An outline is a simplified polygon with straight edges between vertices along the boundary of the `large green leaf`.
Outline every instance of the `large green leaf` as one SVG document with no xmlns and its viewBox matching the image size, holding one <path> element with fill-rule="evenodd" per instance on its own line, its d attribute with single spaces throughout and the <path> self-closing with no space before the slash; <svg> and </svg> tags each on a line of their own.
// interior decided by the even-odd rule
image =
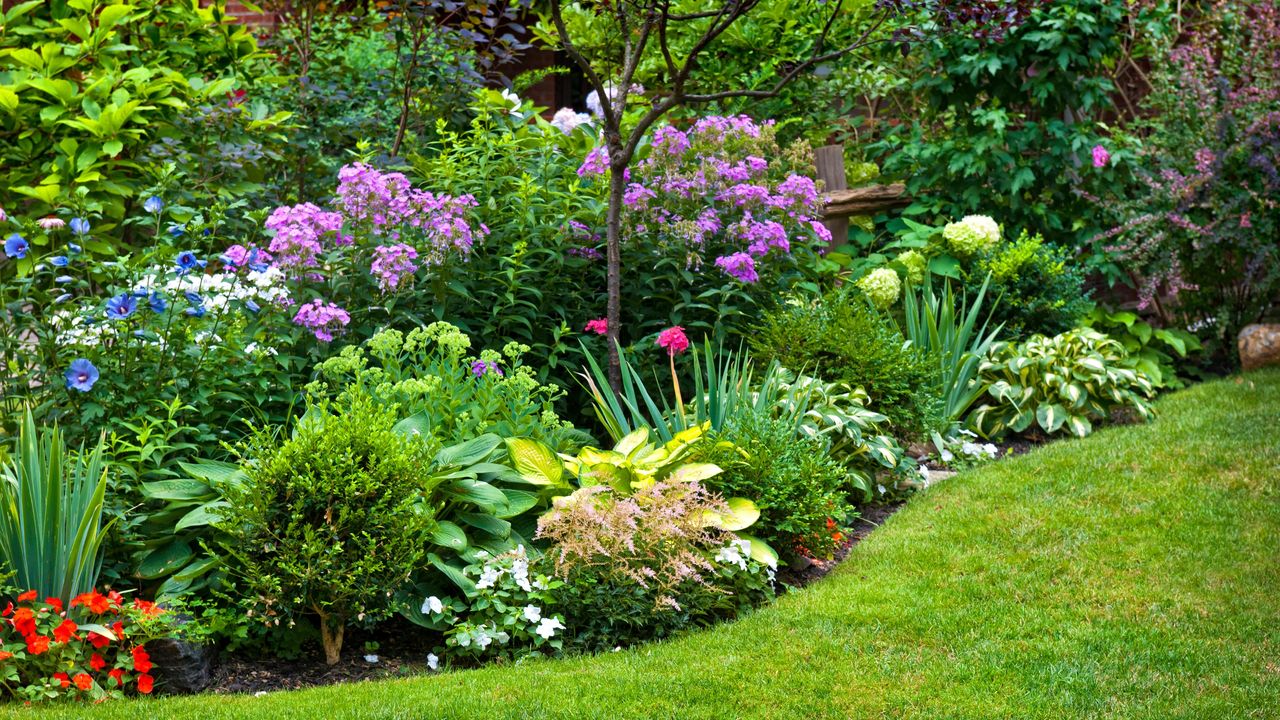
<svg viewBox="0 0 1280 720">
<path fill-rule="evenodd" d="M 538 495 L 530 492 L 503 488 L 501 492 L 506 496 L 507 504 L 505 511 L 498 512 L 497 516 L 505 519 L 520 515 L 532 509 L 538 504 L 540 499 Z"/>
<path fill-rule="evenodd" d="M 475 480 L 457 480 L 444 487 L 444 492 L 477 505 L 491 511 L 506 511 L 506 495 L 496 487 L 486 482 Z"/>
<path fill-rule="evenodd" d="M 735 497 L 726 501 L 728 511 L 724 513 L 714 512 L 706 512 L 705 521 L 708 526 L 732 532 L 743 530 L 754 524 L 760 518 L 760 512 L 755 503 L 745 498 Z"/>
<path fill-rule="evenodd" d="M 436 523 L 431 535 L 432 541 L 436 544 L 456 550 L 461 550 L 467 547 L 468 540 L 464 530 L 456 524 L 448 521 L 441 520 Z"/>
<path fill-rule="evenodd" d="M 552 486 L 564 486 L 564 465 L 551 449 L 541 442 L 527 438 L 507 438 L 505 442 L 512 464 L 526 482 L 537 485 Z"/>
<path fill-rule="evenodd" d="M 507 538 L 511 532 L 511 524 L 507 521 L 488 514 L 464 512 L 458 514 L 459 519 L 466 524 L 490 534 L 498 538 Z"/>
<path fill-rule="evenodd" d="M 174 542 L 158 548 L 145 556 L 137 568 L 137 575 L 145 579 L 153 579 L 170 573 L 189 562 L 195 553 L 187 542 Z"/>
<path fill-rule="evenodd" d="M 174 531 L 181 531 L 190 528 L 215 524 L 222 519 L 221 508 L 231 507 L 229 502 L 219 500 L 202 505 L 192 510 L 181 518 L 174 527 Z"/>
<path fill-rule="evenodd" d="M 466 467 L 474 465 L 488 458 L 502 440 L 497 434 L 485 434 L 466 442 L 444 448 L 436 455 L 434 462 L 441 466 L 459 466 Z"/>
<path fill-rule="evenodd" d="M 141 485 L 142 494 L 149 499 L 162 500 L 195 500 L 212 499 L 217 496 L 208 483 L 197 479 L 175 479 L 149 482 Z"/>
</svg>

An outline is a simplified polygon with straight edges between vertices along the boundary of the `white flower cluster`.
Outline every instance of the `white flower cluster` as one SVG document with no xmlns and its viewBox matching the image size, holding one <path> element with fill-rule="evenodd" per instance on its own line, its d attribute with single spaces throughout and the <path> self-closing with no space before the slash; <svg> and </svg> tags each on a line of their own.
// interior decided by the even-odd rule
<svg viewBox="0 0 1280 720">
<path fill-rule="evenodd" d="M 505 644 L 510 641 L 510 636 L 507 632 L 498 630 L 495 624 L 477 626 L 467 631 L 456 634 L 454 638 L 460 647 L 469 647 L 473 644 L 479 649 L 484 650 L 496 640 L 501 644 Z"/>
<path fill-rule="evenodd" d="M 719 549 L 715 557 L 715 561 L 720 563 L 737 565 L 740 569 L 744 571 L 748 569 L 748 560 L 751 547 L 749 542 L 738 538 L 734 538 L 725 546 Z"/>
<path fill-rule="evenodd" d="M 512 579 L 520 589 L 526 592 L 532 591 L 534 587 L 529 578 L 528 571 L 529 565 L 524 545 L 519 545 L 514 552 L 516 556 L 512 563 L 510 571 Z M 482 570 L 481 578 L 476 584 L 477 589 L 492 588 L 507 570 L 491 563 L 486 563 Z"/>
<path fill-rule="evenodd" d="M 60 311 L 50 316 L 50 324 L 59 331 L 56 337 L 57 343 L 62 346 L 97 346 L 118 337 L 118 331 L 114 324 L 100 320 L 96 321 L 84 316 L 65 311 Z"/>
<path fill-rule="evenodd" d="M 998 449 L 995 445 L 990 443 L 980 444 L 976 442 L 977 435 L 967 430 L 961 430 L 960 434 L 969 438 L 961 441 L 958 449 L 962 456 L 974 460 L 985 460 L 994 459 L 998 453 Z M 946 446 L 939 448 L 939 456 L 942 461 L 949 463 L 955 459 L 955 454 Z"/>
<path fill-rule="evenodd" d="M 250 270 L 242 275 L 236 273 L 190 274 L 172 278 L 158 288 L 159 278 L 154 275 L 145 276 L 133 290 L 140 292 L 159 290 L 169 297 L 180 297 L 189 292 L 197 294 L 203 299 L 203 304 L 210 312 L 217 313 L 229 309 L 234 301 L 253 302 L 260 306 L 274 305 L 279 306 L 288 304 L 290 300 L 289 290 L 284 285 L 285 275 L 278 267 L 270 266 L 261 271 Z"/>
</svg>

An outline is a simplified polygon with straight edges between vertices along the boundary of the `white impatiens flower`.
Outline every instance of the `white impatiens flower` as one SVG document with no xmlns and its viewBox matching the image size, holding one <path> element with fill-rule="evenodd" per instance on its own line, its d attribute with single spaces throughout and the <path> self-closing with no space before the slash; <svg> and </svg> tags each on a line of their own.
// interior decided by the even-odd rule
<svg viewBox="0 0 1280 720">
<path fill-rule="evenodd" d="M 541 609 L 533 605 L 527 605 L 523 610 L 522 615 L 527 622 L 534 623 L 538 623 L 542 618 Z"/>
<path fill-rule="evenodd" d="M 376 654 L 367 654 L 364 656 L 364 660 L 369 663 L 375 664 L 379 662 L 379 656 Z"/>
<path fill-rule="evenodd" d="M 930 486 L 931 482 L 930 472 L 927 466 L 922 464 L 918 466 L 918 472 L 920 476 L 922 484 L 926 488 Z"/>
<path fill-rule="evenodd" d="M 746 555 L 750 553 L 750 543 L 736 538 L 718 551 L 715 557 L 716 562 L 736 565 L 743 570 L 747 570 L 748 568 Z"/>
<path fill-rule="evenodd" d="M 439 664 L 439 658 L 433 653 L 429 653 L 427 656 L 427 665 L 430 670 L 434 671 L 438 670 Z"/>
<path fill-rule="evenodd" d="M 565 627 L 558 618 L 553 617 L 542 619 L 535 631 L 536 634 L 545 639 L 550 639 L 555 633 L 556 629 L 565 629 Z"/>
<path fill-rule="evenodd" d="M 443 612 L 444 607 L 440 599 L 435 596 L 430 596 L 425 599 L 421 609 L 422 614 L 438 614 Z"/>
<path fill-rule="evenodd" d="M 484 627 L 476 629 L 475 641 L 477 646 L 483 650 L 489 646 L 492 642 L 493 638 Z"/>
<path fill-rule="evenodd" d="M 523 100 L 515 93 L 511 89 L 502 89 L 500 94 L 505 101 L 512 106 L 509 112 L 513 115 L 517 115 L 523 105 Z"/>
<path fill-rule="evenodd" d="M 983 444 L 983 449 L 989 457 L 993 458 L 997 455 L 998 451 L 997 447 L 993 444 L 989 443 Z"/>
<path fill-rule="evenodd" d="M 494 586 L 502 574 L 501 570 L 490 565 L 485 565 L 482 571 L 481 577 L 476 584 L 476 589 L 486 589 Z"/>
</svg>

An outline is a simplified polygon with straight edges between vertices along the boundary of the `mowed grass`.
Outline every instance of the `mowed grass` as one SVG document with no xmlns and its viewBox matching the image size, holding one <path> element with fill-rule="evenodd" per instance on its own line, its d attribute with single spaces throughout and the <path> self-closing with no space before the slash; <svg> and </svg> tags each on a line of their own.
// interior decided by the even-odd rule
<svg viewBox="0 0 1280 720">
<path fill-rule="evenodd" d="M 1161 400 L 1159 420 L 1150 425 L 1104 429 L 1086 440 L 1066 441 L 960 476 L 919 495 L 861 544 L 832 576 L 736 623 L 626 652 L 253 697 L 206 696 L 121 702 L 95 707 L 16 712 L 32 717 L 220 719 L 224 718 L 893 718 L 1280 718 L 1280 372 L 1199 385 Z"/>
</svg>

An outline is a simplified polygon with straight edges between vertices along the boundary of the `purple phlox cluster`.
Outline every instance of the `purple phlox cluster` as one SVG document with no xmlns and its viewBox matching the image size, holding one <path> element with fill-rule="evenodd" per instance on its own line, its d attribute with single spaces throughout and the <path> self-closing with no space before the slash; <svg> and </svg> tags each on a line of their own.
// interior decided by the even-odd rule
<svg viewBox="0 0 1280 720">
<path fill-rule="evenodd" d="M 474 377 L 479 378 L 489 373 L 493 373 L 500 377 L 504 375 L 497 363 L 483 360 L 475 360 L 471 366 L 471 370 Z"/>
<path fill-rule="evenodd" d="M 235 271 L 248 267 L 253 271 L 263 272 L 273 259 L 269 253 L 254 246 L 246 247 L 236 244 L 229 247 L 220 255 L 219 259 L 228 270 Z"/>
<path fill-rule="evenodd" d="M 690 139 L 685 133 L 670 125 L 659 127 L 654 133 L 652 144 L 654 148 L 662 151 L 670 155 L 682 155 L 691 148 Z"/>
<path fill-rule="evenodd" d="M 707 116 L 699 119 L 694 125 L 693 134 L 712 139 L 718 139 L 722 140 L 731 135 L 738 134 L 753 138 L 759 138 L 762 127 L 749 117 L 742 115 L 737 116 Z M 773 121 L 767 121 L 766 125 L 771 125 Z"/>
<path fill-rule="evenodd" d="M 567 135 L 571 134 L 576 128 L 584 125 L 590 126 L 592 122 L 592 118 L 590 114 L 577 112 L 571 108 L 565 107 L 556 112 L 549 124 Z"/>
<path fill-rule="evenodd" d="M 402 281 L 412 276 L 417 269 L 415 262 L 418 256 L 417 251 L 411 246 L 404 244 L 397 244 L 390 246 L 380 246 L 373 249 L 374 259 L 371 265 L 371 273 L 378 278 L 379 284 L 383 291 L 389 291 L 397 289 Z"/>
<path fill-rule="evenodd" d="M 740 223 L 736 224 L 732 230 L 742 241 L 747 243 L 750 255 L 757 257 L 763 257 L 775 248 L 780 250 L 784 253 L 790 253 L 790 245 L 787 232 L 783 225 L 775 221 L 756 221 L 748 211 Z"/>
<path fill-rule="evenodd" d="M 294 324 L 311 329 L 318 340 L 325 342 L 333 341 L 335 331 L 339 331 L 350 323 L 350 316 L 345 310 L 334 304 L 317 299 L 300 306 L 293 320 Z"/>
<path fill-rule="evenodd" d="M 798 206 L 817 215 L 821 205 L 816 183 L 812 178 L 795 174 L 791 174 L 777 186 L 777 194 L 788 201 L 786 205 L 777 205 L 775 200 L 775 206 L 782 207 Z"/>
<path fill-rule="evenodd" d="M 323 240 L 327 237 L 337 239 L 343 224 L 343 216 L 338 213 L 325 211 L 312 203 L 304 203 L 294 206 L 282 206 L 275 209 L 265 223 L 265 227 L 275 233 L 267 249 L 274 255 L 275 265 L 285 269 L 292 269 L 316 266 L 318 257 L 324 252 Z"/>
<path fill-rule="evenodd" d="M 772 194 L 768 188 L 760 185 L 750 184 L 739 184 L 725 188 L 716 199 L 729 202 L 741 208 L 756 205 L 766 205 L 772 198 Z"/>
<path fill-rule="evenodd" d="M 751 254 L 740 252 L 720 257 L 715 260 L 715 265 L 728 275 L 744 283 L 750 284 L 757 282 L 759 278 L 756 270 L 755 261 Z"/>
<path fill-rule="evenodd" d="M 647 208 L 650 200 L 657 197 L 656 193 L 643 185 L 636 183 L 631 183 L 626 188 L 624 192 L 623 201 L 626 206 L 632 208 Z"/>
<path fill-rule="evenodd" d="M 587 154 L 577 172 L 580 177 L 586 177 L 590 175 L 604 175 L 609 169 L 609 165 L 607 153 L 607 149 L 602 146 L 593 149 Z"/>
</svg>

